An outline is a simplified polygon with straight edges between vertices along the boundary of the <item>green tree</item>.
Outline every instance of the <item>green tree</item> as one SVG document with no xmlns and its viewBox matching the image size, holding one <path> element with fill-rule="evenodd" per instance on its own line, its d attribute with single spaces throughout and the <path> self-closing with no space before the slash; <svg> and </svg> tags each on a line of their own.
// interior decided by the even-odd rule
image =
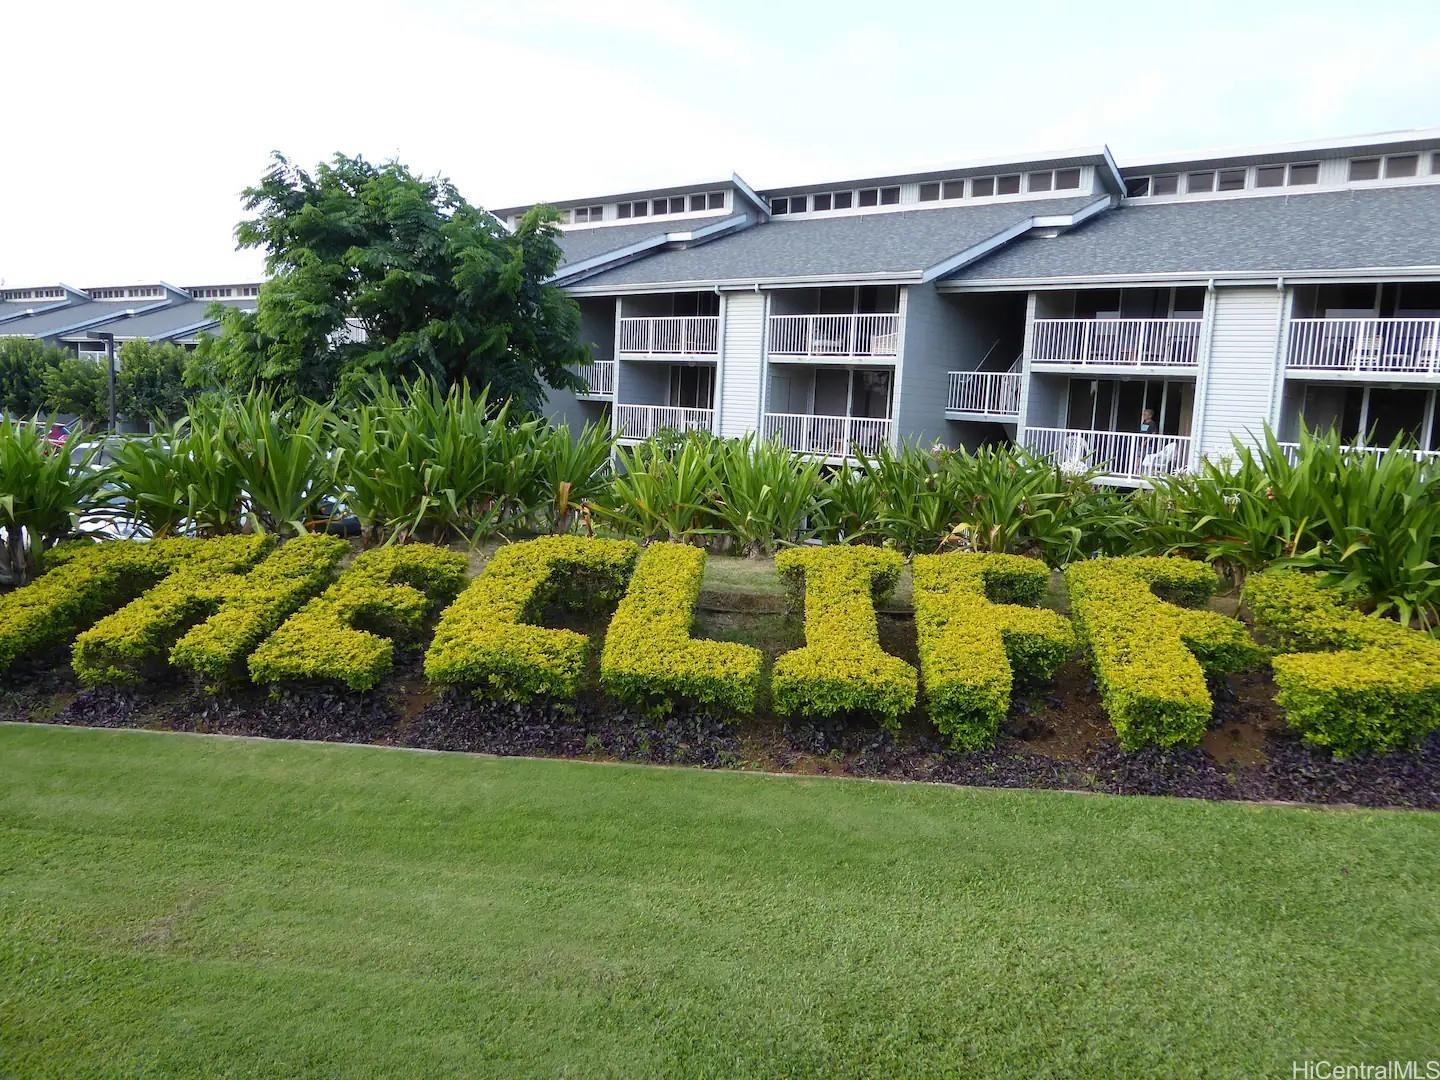
<svg viewBox="0 0 1440 1080">
<path fill-rule="evenodd" d="M 67 354 L 64 350 L 46 346 L 39 339 L 13 338 L 0 338 L 0 412 L 17 417 L 29 417 L 45 410 L 44 378 L 46 371 L 57 366 Z"/>
<path fill-rule="evenodd" d="M 185 386 L 184 377 L 189 354 L 183 347 L 169 342 L 152 343 L 141 340 L 132 340 L 124 344 L 118 355 L 119 369 L 117 375 L 117 410 L 131 422 L 157 422 L 165 425 L 184 414 L 188 400 L 194 394 Z"/>
<path fill-rule="evenodd" d="M 108 423 L 108 379 L 105 365 L 92 359 L 67 354 L 45 370 L 43 378 L 45 411 L 73 415 L 90 426 L 103 427 Z"/>
<path fill-rule="evenodd" d="M 529 212 L 512 235 L 495 217 L 467 202 L 447 179 L 419 177 L 395 161 L 381 166 L 339 155 L 310 174 L 278 155 L 260 183 L 244 192 L 245 208 L 256 216 L 241 222 L 235 233 L 241 247 L 263 249 L 269 276 L 253 313 L 216 308 L 222 323 L 216 336 L 202 340 L 186 376 L 194 384 L 243 389 L 259 383 L 282 393 L 322 397 L 353 392 L 372 373 L 394 381 L 426 374 L 442 382 L 489 387 L 491 399 L 512 398 L 525 407 L 537 407 L 547 387 L 579 387 L 571 367 L 584 358 L 577 305 L 561 290 L 546 283 L 562 259 L 553 210 L 539 209 Z"/>
</svg>

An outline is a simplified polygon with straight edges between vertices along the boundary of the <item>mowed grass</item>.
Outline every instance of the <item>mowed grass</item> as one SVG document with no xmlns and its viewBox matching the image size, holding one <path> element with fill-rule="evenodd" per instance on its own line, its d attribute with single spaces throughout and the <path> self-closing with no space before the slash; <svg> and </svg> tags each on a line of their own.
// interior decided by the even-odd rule
<svg viewBox="0 0 1440 1080">
<path fill-rule="evenodd" d="M 1288 1075 L 1292 1059 L 1367 1060 L 1435 1056 L 1440 1038 L 1440 815 L 1346 811 L 934 787 L 473 757 L 150 733 L 0 726 L 0 1075 L 421 1075 Z"/>
</svg>

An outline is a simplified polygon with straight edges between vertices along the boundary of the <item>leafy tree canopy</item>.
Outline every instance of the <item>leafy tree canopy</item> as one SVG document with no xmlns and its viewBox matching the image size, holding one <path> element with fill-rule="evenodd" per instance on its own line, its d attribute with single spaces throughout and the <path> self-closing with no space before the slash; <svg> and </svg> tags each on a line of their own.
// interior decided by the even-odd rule
<svg viewBox="0 0 1440 1080">
<path fill-rule="evenodd" d="M 53 365 L 44 370 L 43 379 L 45 410 L 54 413 L 74 415 L 89 426 L 104 427 L 108 422 L 108 379 L 105 365 L 91 358 L 66 354 Z"/>
<path fill-rule="evenodd" d="M 308 173 L 277 153 L 262 182 L 244 192 L 245 208 L 256 215 L 240 223 L 235 234 L 241 246 L 265 250 L 268 275 L 254 314 L 223 308 L 218 336 L 203 340 L 187 376 L 192 382 L 241 389 L 259 382 L 280 392 L 322 397 L 350 394 L 372 373 L 395 381 L 420 375 L 489 387 L 492 398 L 510 397 L 531 408 L 539 404 L 546 387 L 577 387 L 580 381 L 569 368 L 584 358 L 577 305 L 560 290 L 545 283 L 562 261 L 553 210 L 533 209 L 512 235 L 497 219 L 467 202 L 447 179 L 419 177 L 395 161 L 380 166 L 342 155 Z"/>
<path fill-rule="evenodd" d="M 44 411 L 46 407 L 44 380 L 46 371 L 59 365 L 68 354 L 65 350 L 46 346 L 40 340 L 23 338 L 0 338 L 0 411 L 16 417 L 28 417 Z"/>
<path fill-rule="evenodd" d="M 183 380 L 189 355 L 183 347 L 169 342 L 152 343 L 141 340 L 132 340 L 123 345 L 118 355 L 119 367 L 117 375 L 117 409 L 130 421 L 170 423 L 185 413 L 189 394 Z"/>
</svg>

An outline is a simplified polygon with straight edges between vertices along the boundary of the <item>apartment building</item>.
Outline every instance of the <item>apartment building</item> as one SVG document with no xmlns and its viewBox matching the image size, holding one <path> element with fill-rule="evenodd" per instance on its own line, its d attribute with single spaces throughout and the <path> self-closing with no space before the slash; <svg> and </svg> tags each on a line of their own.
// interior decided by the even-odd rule
<svg viewBox="0 0 1440 1080">
<path fill-rule="evenodd" d="M 78 288 L 62 284 L 21 288 L 0 288 L 0 337 L 30 337 L 84 356 L 104 357 L 106 342 L 90 335 L 98 333 L 113 334 L 117 347 L 130 340 L 167 341 L 193 348 L 201 333 L 215 329 L 218 321 L 209 314 L 212 304 L 254 311 L 261 285 L 255 282 L 178 287 L 161 282 L 148 284 L 115 285 Z"/>
<path fill-rule="evenodd" d="M 1440 453 L 1440 129 L 1180 156 L 1118 165 L 1106 147 L 907 174 L 756 190 L 741 179 L 559 202 L 566 262 L 554 279 L 577 299 L 596 363 L 584 369 L 588 393 L 551 395 L 550 412 L 572 423 L 608 422 L 623 441 L 642 439 L 662 429 L 707 429 L 728 437 L 755 431 L 836 463 L 906 438 L 955 446 L 1009 439 L 1130 486 L 1229 451 L 1233 437 L 1252 441 L 1267 426 L 1293 442 L 1301 428 L 1337 428 L 1357 446 L 1381 448 L 1402 434 L 1426 453 Z M 496 211 L 513 223 L 527 206 Z M 1148 409 L 1154 430 L 1138 430 Z"/>
</svg>

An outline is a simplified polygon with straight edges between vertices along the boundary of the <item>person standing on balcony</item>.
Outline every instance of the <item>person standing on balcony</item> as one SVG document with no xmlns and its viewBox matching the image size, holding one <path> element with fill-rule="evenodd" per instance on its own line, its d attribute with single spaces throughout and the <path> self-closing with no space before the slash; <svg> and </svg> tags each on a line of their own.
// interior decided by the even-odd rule
<svg viewBox="0 0 1440 1080">
<path fill-rule="evenodd" d="M 1138 431 L 1141 435 L 1155 435 L 1159 434 L 1159 430 L 1154 418 L 1154 413 L 1152 409 L 1146 408 L 1142 410 Z"/>
</svg>

